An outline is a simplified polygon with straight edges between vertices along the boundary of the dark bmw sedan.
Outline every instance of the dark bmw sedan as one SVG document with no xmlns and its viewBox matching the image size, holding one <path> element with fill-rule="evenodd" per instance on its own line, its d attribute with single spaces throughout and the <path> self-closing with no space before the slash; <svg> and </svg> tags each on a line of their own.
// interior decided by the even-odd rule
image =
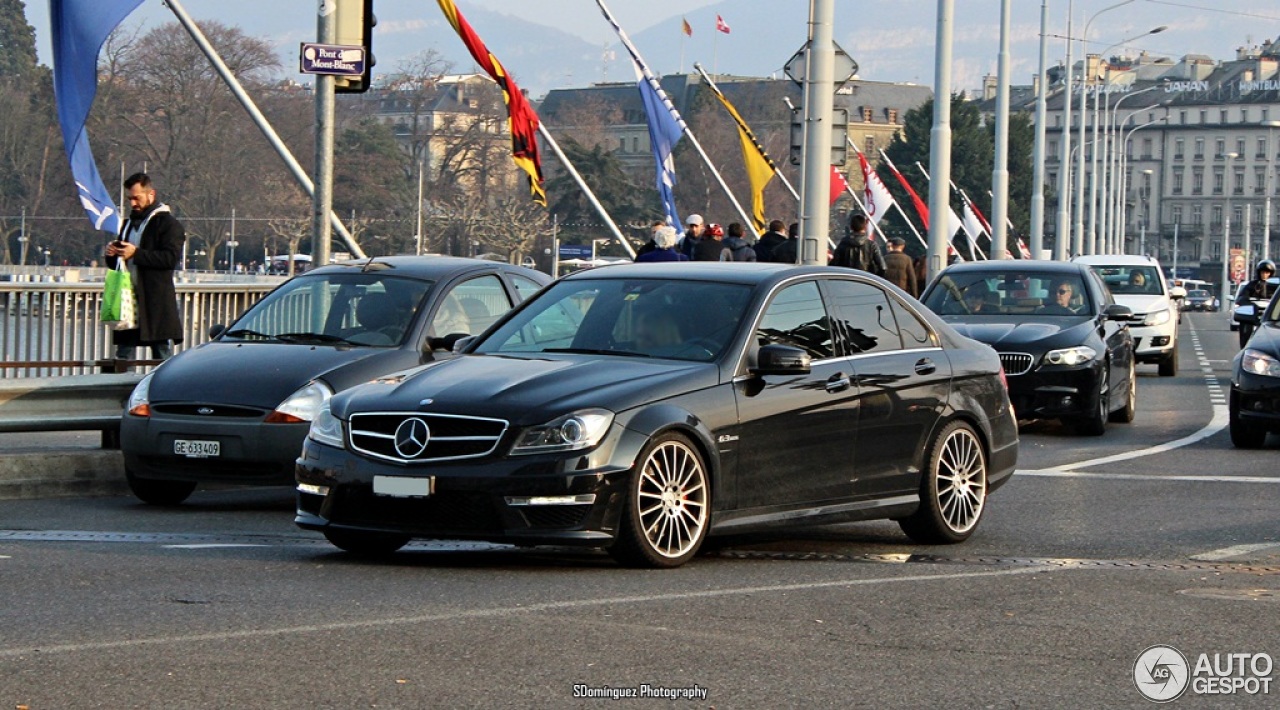
<svg viewBox="0 0 1280 710">
<path fill-rule="evenodd" d="M 289 280 L 259 301 L 211 341 L 173 357 L 143 379 L 130 397 L 120 429 L 128 486 L 143 502 L 174 505 L 186 499 L 200 481 L 276 485 L 293 483 L 294 465 L 312 418 L 333 393 L 390 372 L 417 366 L 449 353 L 452 344 L 466 335 L 480 333 L 514 305 L 546 285 L 550 277 L 537 271 L 490 261 L 444 257 L 379 257 L 373 260 L 321 267 Z"/>
<path fill-rule="evenodd" d="M 1280 295 L 1273 297 L 1262 313 L 1256 316 L 1255 330 L 1246 345 L 1233 359 L 1229 411 L 1229 423 L 1232 442 L 1237 448 L 1258 448 L 1264 445 L 1268 432 L 1280 433 Z"/>
<path fill-rule="evenodd" d="M 1090 267 L 1077 263 L 999 260 L 956 264 L 942 271 L 922 296 L 922 302 L 957 330 L 996 349 L 1004 366 L 1013 403 L 1019 419 L 1054 418 L 1073 423 L 1080 433 L 1102 435 L 1108 421 L 1131 422 L 1135 416 L 1136 402 L 1133 343 L 1127 324 L 1132 315 L 1130 308 L 1115 303 L 1109 290 Z"/>
<path fill-rule="evenodd" d="M 593 269 L 560 279 L 464 348 L 462 355 L 352 388 L 321 407 L 297 465 L 297 523 L 355 554 L 389 554 L 415 537 L 601 546 L 627 566 L 674 567 L 691 559 L 708 534 L 878 518 L 894 518 L 913 540 L 945 544 L 967 539 L 978 524 L 990 493 L 1010 478 L 1019 444 L 998 359 L 991 349 L 963 337 L 884 281 L 849 270 L 769 264 L 703 264 L 632 264 Z"/>
</svg>

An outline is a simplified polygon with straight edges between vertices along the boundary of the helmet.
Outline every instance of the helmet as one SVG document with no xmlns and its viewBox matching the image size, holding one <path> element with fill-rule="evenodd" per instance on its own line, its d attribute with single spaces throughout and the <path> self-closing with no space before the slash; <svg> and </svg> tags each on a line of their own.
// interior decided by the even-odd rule
<svg viewBox="0 0 1280 710">
<path fill-rule="evenodd" d="M 1262 272 L 1265 270 L 1270 272 L 1274 276 L 1276 273 L 1275 263 L 1268 259 L 1264 259 L 1257 264 L 1255 272 L 1258 278 L 1262 278 Z"/>
<path fill-rule="evenodd" d="M 724 232 L 722 226 L 716 223 L 713 223 L 707 226 L 707 234 L 710 236 L 715 237 L 719 236 L 720 237 L 724 236 Z"/>
</svg>

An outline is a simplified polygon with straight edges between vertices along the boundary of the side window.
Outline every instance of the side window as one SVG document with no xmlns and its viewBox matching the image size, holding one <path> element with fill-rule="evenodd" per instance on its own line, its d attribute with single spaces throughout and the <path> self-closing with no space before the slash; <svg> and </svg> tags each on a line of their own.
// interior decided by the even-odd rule
<svg viewBox="0 0 1280 710">
<path fill-rule="evenodd" d="M 500 279 L 495 275 L 485 275 L 461 283 L 443 297 L 432 322 L 431 335 L 441 337 L 455 333 L 478 334 L 487 328 L 500 316 L 511 308 L 510 301 Z"/>
<path fill-rule="evenodd" d="M 903 343 L 904 348 L 909 349 L 933 347 L 938 345 L 929 327 L 916 315 L 896 299 L 889 298 Z"/>
<path fill-rule="evenodd" d="M 876 286 L 858 281 L 839 279 L 830 279 L 824 283 L 832 297 L 832 310 L 835 316 L 836 331 L 840 334 L 846 355 L 902 350 L 902 340 L 887 294 Z"/>
<path fill-rule="evenodd" d="M 756 331 L 757 342 L 761 345 L 776 343 L 805 349 L 813 359 L 826 359 L 834 356 L 833 340 L 828 318 L 816 282 L 808 281 L 784 288 L 773 299 L 767 308 Z"/>
<path fill-rule="evenodd" d="M 526 300 L 542 288 L 539 284 L 525 277 L 516 275 L 510 276 L 513 285 L 521 302 Z"/>
</svg>

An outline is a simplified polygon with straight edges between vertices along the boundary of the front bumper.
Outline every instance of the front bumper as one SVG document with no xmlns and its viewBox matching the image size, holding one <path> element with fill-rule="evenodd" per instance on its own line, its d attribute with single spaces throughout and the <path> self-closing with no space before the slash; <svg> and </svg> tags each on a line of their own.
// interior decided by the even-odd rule
<svg viewBox="0 0 1280 710">
<path fill-rule="evenodd" d="M 606 444 L 588 453 L 511 457 L 491 456 L 473 460 L 408 466 L 376 460 L 307 440 L 296 463 L 297 495 L 296 525 L 311 530 L 339 529 L 404 534 L 414 537 L 488 541 L 501 543 L 606 545 L 614 539 L 626 501 L 630 464 L 610 463 Z M 423 497 L 400 497 L 374 494 L 373 477 L 431 478 L 431 493 Z M 590 502 L 555 502 L 573 496 Z M 320 493 L 303 491 L 301 486 L 318 487 Z"/>
<path fill-rule="evenodd" d="M 1243 422 L 1275 432 L 1280 433 L 1280 378 L 1270 377 L 1243 372 L 1237 367 L 1232 379 L 1231 398 L 1232 408 Z"/>
<path fill-rule="evenodd" d="M 1158 362 L 1167 358 L 1176 346 L 1176 320 L 1157 326 L 1130 326 L 1130 330 L 1134 344 L 1134 356 L 1136 362 L 1143 363 Z"/>
<path fill-rule="evenodd" d="M 1009 395 L 1017 416 L 1022 419 L 1043 418 L 1072 418 L 1090 415 L 1097 410 L 1099 380 L 1102 375 L 1102 365 L 1096 361 L 1073 367 L 1040 365 L 1021 375 L 1008 375 Z"/>
<path fill-rule="evenodd" d="M 121 446 L 127 469 L 136 476 L 149 479 L 194 481 L 265 485 L 290 485 L 294 478 L 294 463 L 309 428 L 308 423 L 266 424 L 259 418 L 217 418 L 153 413 L 151 417 L 123 416 L 121 426 Z M 217 441 L 220 451 L 217 457 L 193 457 L 174 455 L 175 440 Z"/>
</svg>

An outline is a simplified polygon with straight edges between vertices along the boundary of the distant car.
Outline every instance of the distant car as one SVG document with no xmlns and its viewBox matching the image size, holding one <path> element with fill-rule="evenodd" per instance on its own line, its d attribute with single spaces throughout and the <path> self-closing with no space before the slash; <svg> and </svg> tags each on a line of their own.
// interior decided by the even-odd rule
<svg viewBox="0 0 1280 710">
<path fill-rule="evenodd" d="M 1233 360 L 1229 406 L 1229 424 L 1232 443 L 1239 448 L 1260 448 L 1264 443 L 1268 432 L 1280 433 L 1280 294 L 1274 296 L 1260 315 L 1251 338 Z"/>
<path fill-rule="evenodd" d="M 451 257 L 379 257 L 372 260 L 325 266 L 294 277 L 256 303 L 227 328 L 218 327 L 214 340 L 173 357 L 142 379 L 131 395 L 120 427 L 127 481 L 135 496 L 151 504 L 172 505 L 184 501 L 201 481 L 275 485 L 293 483 L 294 464 L 312 418 L 333 393 L 385 374 L 430 362 L 449 353 L 453 341 L 484 330 L 511 307 L 549 283 L 549 275 L 512 265 Z"/>
<path fill-rule="evenodd" d="M 1183 310 L 1195 312 L 1216 312 L 1219 307 L 1218 300 L 1213 294 L 1206 290 L 1190 290 L 1183 302 Z"/>
<path fill-rule="evenodd" d="M 582 271 L 560 279 L 466 346 L 460 356 L 346 390 L 319 408 L 297 468 L 297 525 L 322 532 L 337 547 L 356 554 L 390 554 L 415 537 L 603 547 L 626 566 L 675 567 L 694 557 L 707 535 L 881 518 L 895 519 L 911 538 L 921 543 L 955 543 L 973 534 L 991 493 L 1009 479 L 1017 459 L 1017 434 L 995 352 L 955 331 L 884 280 L 845 268 L 701 263 L 631 264 Z"/>
<path fill-rule="evenodd" d="M 994 347 L 999 354 L 1008 382 L 1011 400 L 1020 419 L 1059 419 L 1073 424 L 1081 434 L 1102 435 L 1109 421 L 1130 422 L 1135 416 L 1137 382 L 1134 369 L 1133 341 L 1127 326 L 1133 312 L 1126 306 L 1116 303 L 1096 272 L 1085 264 L 1042 261 L 995 260 L 954 264 L 940 273 L 922 296 L 921 301 L 959 332 Z"/>
<path fill-rule="evenodd" d="M 1117 303 L 1129 307 L 1134 314 L 1129 324 L 1137 363 L 1157 363 L 1159 376 L 1176 376 L 1178 367 L 1178 325 L 1180 311 L 1178 301 L 1185 296 L 1185 290 L 1180 287 L 1170 287 L 1157 260 L 1148 256 L 1124 255 L 1094 255 L 1075 257 L 1072 262 L 1088 264 L 1100 275 Z"/>
</svg>

